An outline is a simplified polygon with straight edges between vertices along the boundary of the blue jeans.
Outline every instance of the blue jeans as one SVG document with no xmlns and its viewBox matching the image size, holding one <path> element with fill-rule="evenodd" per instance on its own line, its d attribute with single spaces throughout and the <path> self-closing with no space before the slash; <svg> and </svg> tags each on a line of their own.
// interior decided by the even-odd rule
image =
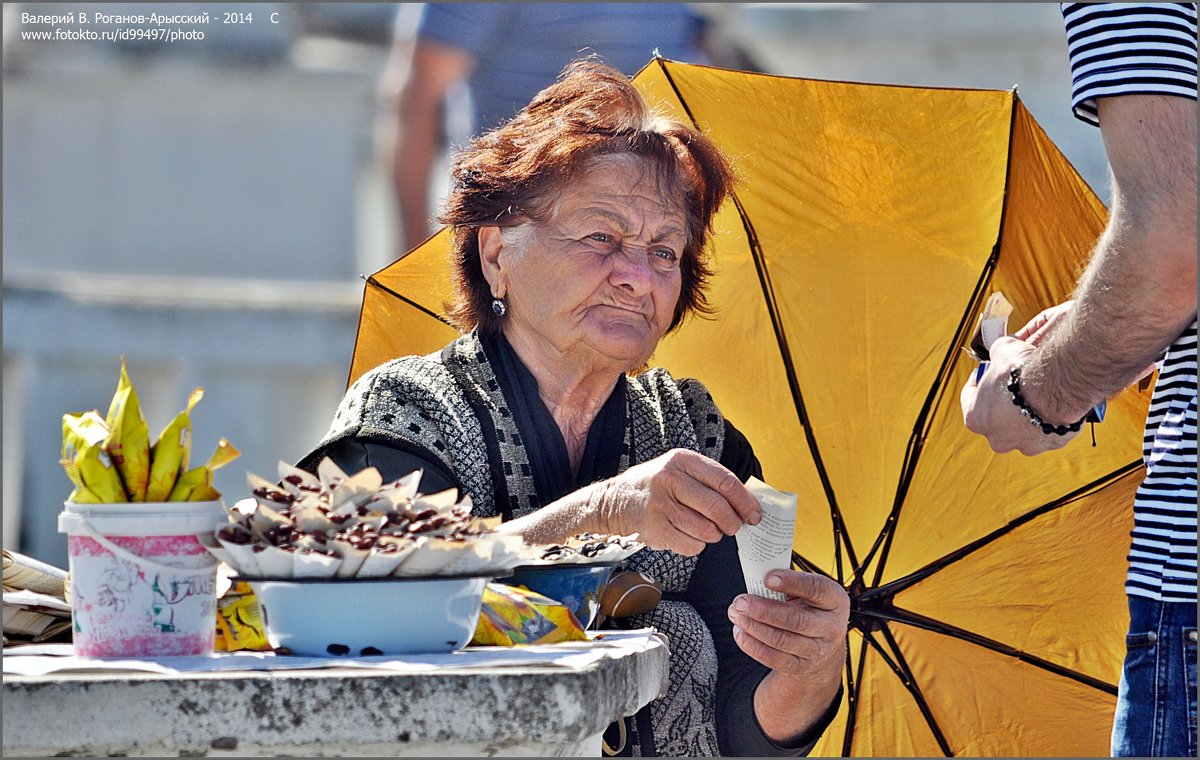
<svg viewBox="0 0 1200 760">
<path fill-rule="evenodd" d="M 1164 603 L 1145 598 L 1129 596 L 1130 628 L 1126 638 L 1127 651 L 1120 683 L 1112 739 L 1113 757 L 1197 757 L 1197 606 L 1189 603 Z"/>
</svg>

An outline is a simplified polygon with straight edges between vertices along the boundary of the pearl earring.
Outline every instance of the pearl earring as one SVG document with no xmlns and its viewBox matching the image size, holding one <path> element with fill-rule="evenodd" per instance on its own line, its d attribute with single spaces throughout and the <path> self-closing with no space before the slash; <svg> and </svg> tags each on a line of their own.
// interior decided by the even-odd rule
<svg viewBox="0 0 1200 760">
<path fill-rule="evenodd" d="M 492 302 L 492 311 L 499 317 L 505 317 L 507 310 L 505 302 L 500 298 L 495 298 Z"/>
</svg>

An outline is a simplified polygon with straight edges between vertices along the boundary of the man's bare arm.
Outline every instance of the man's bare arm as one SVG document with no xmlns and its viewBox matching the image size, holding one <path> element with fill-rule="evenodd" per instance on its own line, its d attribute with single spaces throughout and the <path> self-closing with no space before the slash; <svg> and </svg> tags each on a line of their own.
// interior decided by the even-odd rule
<svg viewBox="0 0 1200 760">
<path fill-rule="evenodd" d="M 1049 421 L 1066 424 L 1082 417 L 1093 404 L 1131 383 L 1161 354 L 1195 317 L 1197 305 L 1197 225 L 1196 102 L 1182 97 L 1151 95 L 1125 95 L 1098 99 L 1101 130 L 1112 173 L 1113 208 L 1110 221 L 1076 290 L 1075 306 L 1060 328 L 1055 329 L 1022 368 L 1021 387 L 1029 405 Z"/>
</svg>

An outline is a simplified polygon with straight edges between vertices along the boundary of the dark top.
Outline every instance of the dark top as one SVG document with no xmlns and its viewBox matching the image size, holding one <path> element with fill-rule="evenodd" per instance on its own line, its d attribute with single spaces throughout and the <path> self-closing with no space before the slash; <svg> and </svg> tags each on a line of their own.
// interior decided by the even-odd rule
<svg viewBox="0 0 1200 760">
<path fill-rule="evenodd" d="M 841 701 L 841 690 L 818 723 L 793 746 L 782 746 L 763 734 L 753 710 L 753 693 L 769 669 L 743 652 L 735 642 L 726 610 L 736 596 L 747 593 L 734 537 L 726 537 L 702 550 L 686 592 L 664 595 L 693 605 L 712 635 L 718 659 L 716 714 L 717 737 L 723 754 L 750 756 L 806 756 L 833 718 Z M 511 402 L 510 407 L 531 451 L 539 454 L 530 460 L 541 503 L 546 505 L 577 489 L 617 474 L 620 444 L 625 426 L 625 381 L 623 376 L 593 423 L 578 474 L 572 478 L 566 446 L 559 429 L 537 393 L 536 381 L 503 338 L 480 338 Z M 377 468 L 386 482 L 422 469 L 421 492 L 430 493 L 463 485 L 436 459 L 383 443 L 346 438 L 311 453 L 300 464 L 313 469 L 321 458 L 328 456 L 346 472 L 356 472 L 370 465 Z M 762 468 L 746 438 L 726 419 L 724 447 L 719 461 L 744 482 L 752 475 L 762 479 Z"/>
</svg>

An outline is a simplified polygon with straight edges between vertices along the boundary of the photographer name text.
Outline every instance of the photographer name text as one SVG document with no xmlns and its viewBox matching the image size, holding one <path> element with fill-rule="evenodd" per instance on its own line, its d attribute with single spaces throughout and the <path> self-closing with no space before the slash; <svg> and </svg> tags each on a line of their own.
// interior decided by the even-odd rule
<svg viewBox="0 0 1200 760">
<path fill-rule="evenodd" d="M 104 12 L 84 11 L 50 14 L 21 12 L 20 22 L 23 28 L 20 33 L 20 39 L 31 41 L 152 41 L 166 43 L 205 40 L 207 29 L 231 25 L 250 25 L 256 22 L 275 24 L 280 23 L 280 13 L 229 12 L 177 13 L 102 13 Z"/>
</svg>

